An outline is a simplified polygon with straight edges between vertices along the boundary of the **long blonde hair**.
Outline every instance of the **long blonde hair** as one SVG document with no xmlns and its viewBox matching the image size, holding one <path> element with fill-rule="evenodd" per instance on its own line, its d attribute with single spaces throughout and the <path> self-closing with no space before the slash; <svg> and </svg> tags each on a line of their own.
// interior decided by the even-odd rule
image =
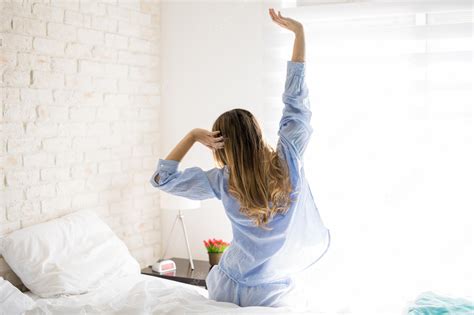
<svg viewBox="0 0 474 315">
<path fill-rule="evenodd" d="M 213 151 L 214 158 L 220 167 L 227 165 L 229 172 L 229 193 L 239 201 L 241 206 L 240 211 L 249 217 L 259 227 L 267 229 L 266 224 L 277 213 L 286 213 L 290 205 L 291 182 L 286 161 L 281 159 L 275 150 L 264 141 L 260 127 L 254 116 L 248 110 L 238 108 L 223 113 L 217 118 L 212 127 L 212 131 L 220 130 L 220 135 L 224 136 L 224 148 Z"/>
</svg>

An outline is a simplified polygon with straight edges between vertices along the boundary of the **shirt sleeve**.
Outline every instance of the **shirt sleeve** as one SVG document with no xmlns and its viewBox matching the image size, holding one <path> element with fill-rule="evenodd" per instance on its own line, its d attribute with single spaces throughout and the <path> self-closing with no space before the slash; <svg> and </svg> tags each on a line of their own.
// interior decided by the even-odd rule
<svg viewBox="0 0 474 315">
<path fill-rule="evenodd" d="M 159 188 L 161 190 L 171 194 L 195 200 L 201 200 L 213 198 L 221 199 L 220 186 L 222 178 L 222 169 L 218 168 L 214 168 L 206 171 L 198 167 L 193 167 L 187 168 L 182 171 L 178 171 L 179 162 L 174 160 L 159 159 L 157 168 L 150 180 L 152 186 Z M 157 174 L 159 177 L 158 181 L 156 181 Z"/>
<path fill-rule="evenodd" d="M 282 95 L 282 99 L 284 106 L 278 134 L 281 142 L 289 146 L 295 150 L 301 158 L 310 139 L 313 129 L 310 123 L 312 114 L 308 94 L 308 90 L 305 79 L 305 70 L 306 64 L 302 62 L 287 61 L 287 72 L 284 91 Z"/>
</svg>

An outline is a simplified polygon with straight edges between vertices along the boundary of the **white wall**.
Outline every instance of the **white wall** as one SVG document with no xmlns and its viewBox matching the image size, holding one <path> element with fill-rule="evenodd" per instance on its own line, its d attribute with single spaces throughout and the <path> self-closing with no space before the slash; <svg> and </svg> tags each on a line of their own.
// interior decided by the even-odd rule
<svg viewBox="0 0 474 315">
<path fill-rule="evenodd" d="M 157 260 L 160 249 L 159 197 L 148 182 L 155 165 L 159 141 L 158 124 L 160 97 L 159 72 L 159 1 L 147 2 L 138 0 L 80 1 L 48 1 L 26 0 L 0 3 L 0 116 L 1 126 L 0 149 L 0 236 L 18 229 L 85 208 L 95 210 L 124 241 L 143 267 Z M 17 285 L 21 282 L 0 256 L 0 275 Z"/>
<path fill-rule="evenodd" d="M 261 23 L 261 15 L 265 13 L 264 5 L 259 2 L 234 1 L 224 2 L 175 2 L 167 1 L 162 3 L 161 14 L 161 74 L 163 79 L 162 86 L 161 137 L 161 156 L 165 157 L 177 142 L 190 130 L 196 127 L 210 129 L 214 121 L 222 112 L 237 107 L 249 109 L 263 124 L 262 99 L 262 69 L 263 47 Z M 221 202 L 216 199 L 203 201 L 201 209 L 185 211 L 185 217 L 190 237 L 191 249 L 195 258 L 207 260 L 207 254 L 201 240 L 214 237 L 230 241 L 232 237 L 230 225 Z M 199 166 L 205 169 L 214 167 L 212 152 L 200 144 L 196 144 L 183 160 L 180 167 Z M 174 231 L 174 238 L 168 251 L 167 257 L 186 257 L 186 249 L 181 228 Z M 162 211 L 162 236 L 165 243 L 175 215 L 176 211 Z"/>
</svg>

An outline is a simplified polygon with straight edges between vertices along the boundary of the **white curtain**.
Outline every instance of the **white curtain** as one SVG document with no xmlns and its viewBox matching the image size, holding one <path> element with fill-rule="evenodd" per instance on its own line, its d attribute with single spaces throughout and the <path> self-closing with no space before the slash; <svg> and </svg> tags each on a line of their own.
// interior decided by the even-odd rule
<svg viewBox="0 0 474 315">
<path fill-rule="evenodd" d="M 315 268 L 310 287 L 313 303 L 322 309 L 358 314 L 357 310 L 364 310 L 366 314 L 400 314 L 400 310 L 422 292 L 429 291 L 456 297 L 472 297 L 474 292 L 473 221 L 474 202 L 473 89 L 473 13 L 471 1 L 392 1 L 317 5 L 309 3 L 290 8 L 280 8 L 282 15 L 298 19 L 305 25 L 306 41 L 306 77 L 313 114 L 312 123 L 315 131 L 305 157 L 306 172 L 324 222 L 331 231 L 332 246 Z M 276 134 L 281 107 L 281 94 L 285 77 L 286 61 L 291 59 L 293 35 L 268 21 L 264 28 L 265 56 L 266 135 Z"/>
</svg>

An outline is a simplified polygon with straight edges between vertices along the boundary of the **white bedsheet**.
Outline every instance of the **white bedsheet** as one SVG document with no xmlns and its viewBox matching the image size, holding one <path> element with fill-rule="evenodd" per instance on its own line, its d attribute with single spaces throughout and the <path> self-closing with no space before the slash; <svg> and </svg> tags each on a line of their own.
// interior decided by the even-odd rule
<svg viewBox="0 0 474 315">
<path fill-rule="evenodd" d="M 280 313 L 287 314 L 293 311 L 285 308 L 251 307 L 240 307 L 234 304 L 212 301 L 207 298 L 207 292 L 204 288 L 146 275 L 138 275 L 121 278 L 110 283 L 105 287 L 99 290 L 80 295 L 63 296 L 56 298 L 41 298 L 30 292 L 25 293 L 35 301 L 35 307 L 25 313 L 29 315 L 36 314 L 142 314 L 186 314 L 193 313 L 236 314 L 257 314 Z"/>
</svg>

